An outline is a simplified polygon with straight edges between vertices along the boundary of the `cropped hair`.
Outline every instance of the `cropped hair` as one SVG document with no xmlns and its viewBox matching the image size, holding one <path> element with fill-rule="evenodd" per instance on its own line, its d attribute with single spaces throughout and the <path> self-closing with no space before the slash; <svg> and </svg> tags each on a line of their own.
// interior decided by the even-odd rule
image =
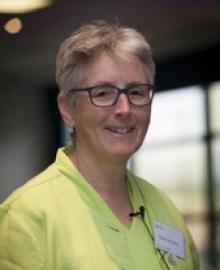
<svg viewBox="0 0 220 270">
<path fill-rule="evenodd" d="M 155 71 L 155 65 L 152 56 L 150 45 L 141 33 L 139 33 L 136 29 L 108 23 L 102 20 L 99 20 L 82 26 L 74 32 L 62 43 L 57 55 L 56 64 L 56 81 L 60 89 L 66 93 L 72 88 L 80 87 L 76 85 L 83 79 L 83 72 L 88 62 L 104 51 L 106 51 L 125 59 L 129 60 L 132 56 L 136 56 L 139 60 L 145 64 L 147 68 L 146 73 L 149 73 L 152 80 L 154 79 Z"/>
</svg>

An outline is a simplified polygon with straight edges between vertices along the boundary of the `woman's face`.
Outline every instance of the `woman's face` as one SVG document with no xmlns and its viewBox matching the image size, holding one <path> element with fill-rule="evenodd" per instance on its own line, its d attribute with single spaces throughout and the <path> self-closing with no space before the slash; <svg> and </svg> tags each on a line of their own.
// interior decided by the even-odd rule
<svg viewBox="0 0 220 270">
<path fill-rule="evenodd" d="M 106 160 L 113 161 L 119 160 L 123 161 L 127 161 L 130 157 L 140 146 L 146 134 L 150 119 L 151 106 L 137 107 L 129 103 L 126 94 L 121 94 L 116 104 L 111 107 L 95 107 L 91 103 L 87 92 L 76 92 L 75 101 L 69 116 L 67 124 L 71 127 L 75 127 L 76 137 L 76 153 L 80 151 L 89 154 L 102 161 Z M 83 88 L 101 84 L 110 84 L 120 88 L 125 88 L 132 84 L 150 83 L 147 79 L 146 66 L 135 57 L 129 61 L 123 59 L 106 53 L 102 53 L 87 64 L 82 85 L 77 88 Z"/>
</svg>

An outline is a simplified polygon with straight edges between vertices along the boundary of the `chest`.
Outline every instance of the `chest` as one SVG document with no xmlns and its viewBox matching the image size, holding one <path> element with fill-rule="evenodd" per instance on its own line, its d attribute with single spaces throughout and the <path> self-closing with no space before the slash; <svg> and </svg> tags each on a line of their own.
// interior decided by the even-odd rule
<svg viewBox="0 0 220 270">
<path fill-rule="evenodd" d="M 75 269 L 79 270 L 104 269 L 113 270 L 122 269 L 127 270 L 158 269 L 166 269 L 161 256 L 155 249 L 154 244 L 148 233 L 140 220 L 135 221 L 130 230 L 123 229 L 105 219 L 97 213 L 81 207 L 80 210 L 74 213 L 67 209 L 53 217 L 53 222 L 49 223 L 47 227 L 47 269 L 60 270 L 60 269 L 71 270 Z M 165 259 L 169 264 L 169 269 L 189 269 L 184 261 L 179 261 L 177 265 L 170 264 L 169 259 L 166 255 Z"/>
</svg>

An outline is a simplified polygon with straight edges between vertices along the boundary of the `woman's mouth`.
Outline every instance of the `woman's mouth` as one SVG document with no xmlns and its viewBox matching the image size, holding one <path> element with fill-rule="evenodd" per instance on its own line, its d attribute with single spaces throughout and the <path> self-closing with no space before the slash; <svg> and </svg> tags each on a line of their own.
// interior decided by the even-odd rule
<svg viewBox="0 0 220 270">
<path fill-rule="evenodd" d="M 119 134 L 125 134 L 129 133 L 134 129 L 132 128 L 107 128 L 108 130 L 114 133 Z"/>
</svg>

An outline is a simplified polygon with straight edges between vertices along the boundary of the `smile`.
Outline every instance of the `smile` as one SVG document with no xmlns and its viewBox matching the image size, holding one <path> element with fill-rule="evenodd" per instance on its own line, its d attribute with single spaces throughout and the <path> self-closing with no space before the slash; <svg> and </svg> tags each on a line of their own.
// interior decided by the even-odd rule
<svg viewBox="0 0 220 270">
<path fill-rule="evenodd" d="M 129 133 L 134 129 L 132 128 L 109 128 L 107 129 L 114 133 L 121 134 L 125 134 Z"/>
</svg>

